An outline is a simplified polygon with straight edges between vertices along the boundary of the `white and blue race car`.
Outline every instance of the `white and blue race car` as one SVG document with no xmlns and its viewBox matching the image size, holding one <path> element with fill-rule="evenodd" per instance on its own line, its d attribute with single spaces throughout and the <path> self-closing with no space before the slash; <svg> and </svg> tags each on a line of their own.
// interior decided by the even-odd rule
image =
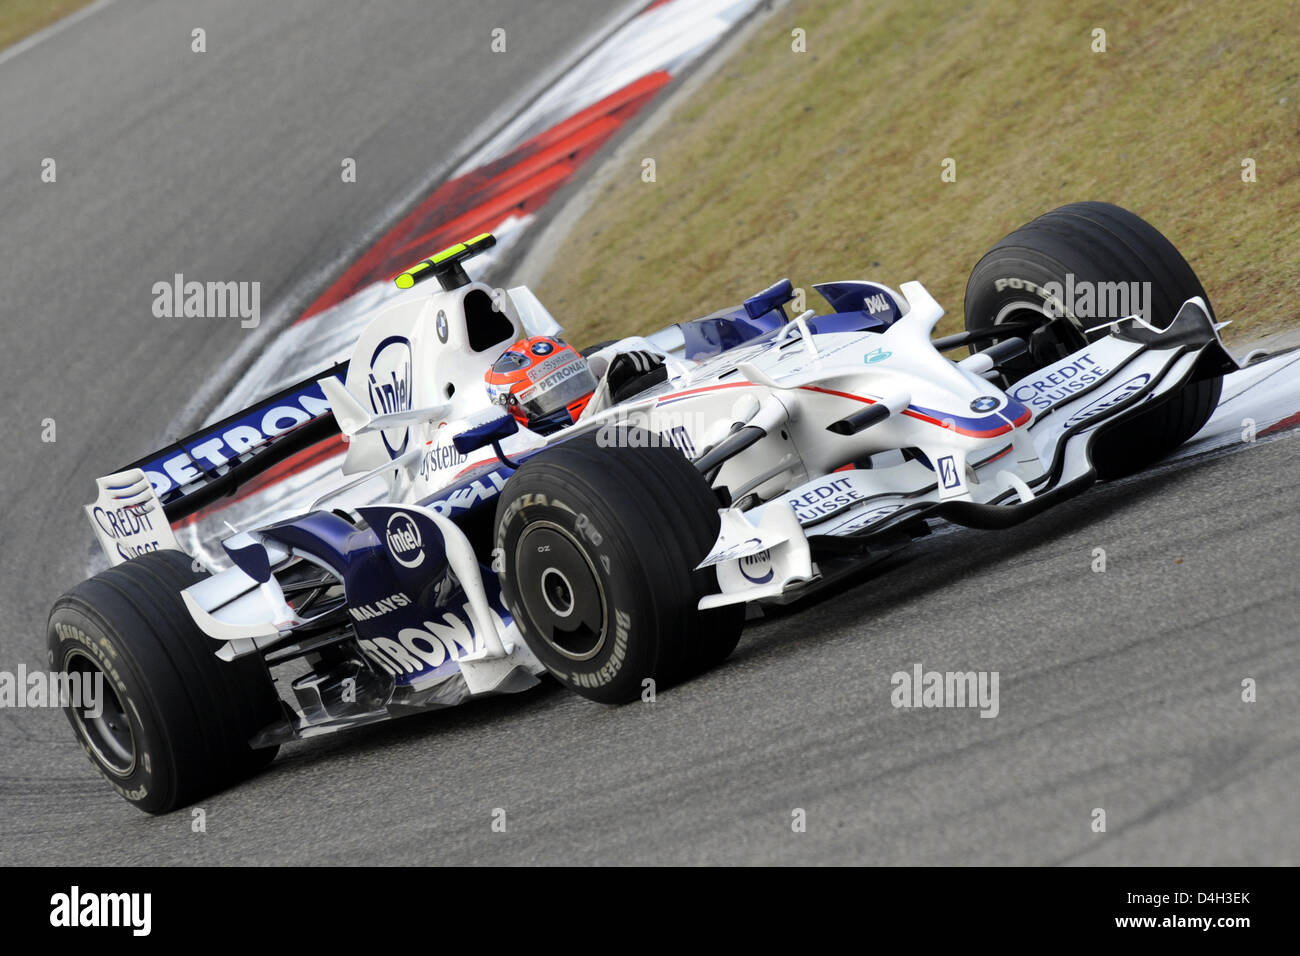
<svg viewBox="0 0 1300 956">
<path fill-rule="evenodd" d="M 730 309 L 583 352 L 599 385 L 571 424 L 544 433 L 527 427 L 489 396 L 484 377 L 514 342 L 562 330 L 527 287 L 499 290 L 469 278 L 464 262 L 494 242 L 484 235 L 431 257 L 397 279 L 414 290 L 376 312 L 347 361 L 103 478 L 88 516 L 113 565 L 59 597 L 48 619 L 51 666 L 105 684 L 103 713 L 67 712 L 92 762 L 130 803 L 163 813 L 230 785 L 269 763 L 282 742 L 534 686 L 545 673 L 592 701 L 623 703 L 722 663 L 738 642 L 748 609 L 804 599 L 945 522 L 992 529 L 1016 524 L 1102 480 L 1142 469 L 1194 435 L 1215 408 L 1223 374 L 1234 369 L 1199 280 L 1171 243 L 1136 215 L 1105 203 L 1078 203 L 1049 212 L 1005 237 L 977 265 L 966 288 L 966 332 L 932 340 L 943 310 L 919 282 L 835 281 L 815 286 L 830 310 L 790 308 L 801 296 L 786 279 Z M 179 549 L 171 526 L 324 437 L 341 432 L 349 444 L 340 485 L 306 511 L 225 538 L 226 568 L 213 572 Z M 649 358 L 631 389 L 607 371 L 631 353 Z"/>
</svg>

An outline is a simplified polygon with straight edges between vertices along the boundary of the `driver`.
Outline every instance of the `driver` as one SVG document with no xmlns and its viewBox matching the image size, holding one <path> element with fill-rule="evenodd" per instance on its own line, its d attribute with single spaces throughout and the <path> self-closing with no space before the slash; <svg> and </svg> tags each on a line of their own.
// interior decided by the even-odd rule
<svg viewBox="0 0 1300 956">
<path fill-rule="evenodd" d="M 561 339 L 547 336 L 536 336 L 515 343 L 499 356 L 486 375 L 486 390 L 494 403 L 504 406 L 521 425 L 540 434 L 548 434 L 577 422 L 600 383 L 585 357 Z M 628 351 L 616 355 L 608 364 L 606 374 L 611 398 L 615 403 L 668 377 L 662 356 L 644 351 Z"/>
</svg>

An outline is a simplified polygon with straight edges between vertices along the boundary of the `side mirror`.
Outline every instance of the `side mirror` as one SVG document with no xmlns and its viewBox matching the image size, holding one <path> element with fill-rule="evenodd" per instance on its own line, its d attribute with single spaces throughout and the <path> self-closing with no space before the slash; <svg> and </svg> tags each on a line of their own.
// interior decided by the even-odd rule
<svg viewBox="0 0 1300 956">
<path fill-rule="evenodd" d="M 501 459 L 509 464 L 500 448 L 500 442 L 518 431 L 519 426 L 514 417 L 502 409 L 494 408 L 474 417 L 468 427 L 455 435 L 452 440 L 455 447 L 462 454 L 468 454 L 486 446 L 491 445 Z"/>
<path fill-rule="evenodd" d="M 755 319 L 775 309 L 779 309 L 784 320 L 785 316 L 783 305 L 794 298 L 794 290 L 791 282 L 788 278 L 784 278 L 768 288 L 744 301 L 743 306 L 747 314 L 751 319 Z"/>
</svg>

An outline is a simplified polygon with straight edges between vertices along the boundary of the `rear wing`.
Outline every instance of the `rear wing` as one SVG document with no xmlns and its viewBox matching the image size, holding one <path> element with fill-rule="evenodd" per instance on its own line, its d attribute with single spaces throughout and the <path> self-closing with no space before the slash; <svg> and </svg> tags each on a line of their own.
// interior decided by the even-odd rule
<svg viewBox="0 0 1300 956">
<path fill-rule="evenodd" d="M 235 491 L 242 485 L 299 452 L 341 433 L 319 380 L 331 378 L 345 381 L 348 363 L 344 361 L 279 391 L 232 415 L 199 430 L 98 480 L 98 499 L 86 509 L 100 543 L 115 564 L 147 551 L 177 547 L 170 526 Z"/>
</svg>

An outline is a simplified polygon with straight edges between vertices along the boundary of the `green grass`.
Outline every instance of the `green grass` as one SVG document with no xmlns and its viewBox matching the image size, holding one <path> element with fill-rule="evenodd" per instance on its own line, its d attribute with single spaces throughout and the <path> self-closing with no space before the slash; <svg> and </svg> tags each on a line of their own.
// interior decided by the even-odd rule
<svg viewBox="0 0 1300 956">
<path fill-rule="evenodd" d="M 5 48 L 74 11 L 87 5 L 92 0 L 0 0 L 0 51 Z"/>
<path fill-rule="evenodd" d="M 941 331 L 959 330 L 965 278 L 984 250 L 1010 230 L 1058 204 L 1087 199 L 1112 201 L 1136 211 L 1168 235 L 1197 271 L 1221 319 L 1232 319 L 1231 342 L 1300 323 L 1300 271 L 1300 15 L 1271 0 L 1157 1 L 1131 7 L 1059 2 L 938 3 L 921 0 L 796 0 L 766 24 L 666 122 L 599 194 L 570 236 L 561 267 L 553 266 L 537 291 L 576 342 L 645 331 L 729 305 L 788 274 L 798 287 L 829 279 L 875 278 L 893 285 L 919 278 L 949 311 Z M 656 159 L 657 183 L 641 181 L 641 156 Z M 808 53 L 791 52 L 791 29 L 806 29 Z M 1107 53 L 1092 53 L 1092 29 L 1106 29 Z M 940 181 L 944 157 L 956 159 L 957 182 Z M 1259 181 L 1242 183 L 1241 162 L 1253 157 Z"/>
</svg>

